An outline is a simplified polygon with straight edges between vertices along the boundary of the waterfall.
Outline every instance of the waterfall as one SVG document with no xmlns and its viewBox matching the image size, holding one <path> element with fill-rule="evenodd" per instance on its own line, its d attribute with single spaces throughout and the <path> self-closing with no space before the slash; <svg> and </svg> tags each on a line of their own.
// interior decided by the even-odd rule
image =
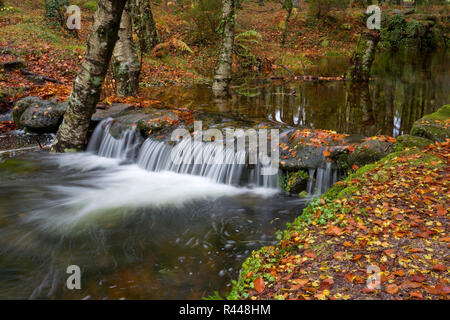
<svg viewBox="0 0 450 320">
<path fill-rule="evenodd" d="M 144 140 L 137 131 L 135 127 L 125 131 L 120 139 L 116 139 L 109 133 L 113 120 L 108 119 L 101 122 L 94 131 L 87 150 L 104 157 L 128 160 L 134 162 L 140 167 L 149 171 L 158 172 L 166 171 L 207 177 L 215 182 L 237 186 L 250 186 L 272 188 L 279 188 L 279 174 L 271 175 L 261 175 L 262 164 L 258 163 L 253 165 L 246 164 L 248 159 L 248 151 L 230 150 L 219 144 L 208 142 L 193 142 L 189 139 L 171 144 L 165 141 L 157 141 L 149 138 Z M 309 169 L 309 177 L 306 189 L 307 193 L 315 197 L 319 196 L 328 190 L 332 185 L 338 181 L 338 171 L 332 167 L 329 161 L 324 168 Z M 173 154 L 177 155 L 182 161 L 172 161 Z M 201 163 L 195 161 L 202 158 Z"/>
<path fill-rule="evenodd" d="M 319 196 L 324 193 L 334 184 L 338 181 L 338 170 L 332 168 L 331 164 L 329 161 L 324 168 L 309 169 L 309 177 L 307 185 L 307 193 L 314 196 Z"/>
<path fill-rule="evenodd" d="M 259 162 L 253 165 L 245 164 L 248 157 L 248 152 L 229 149 L 219 144 L 210 142 L 191 142 L 188 138 L 172 145 L 164 141 L 158 141 L 147 138 L 144 142 L 135 128 L 125 131 L 120 139 L 114 138 L 109 132 L 113 121 L 108 119 L 101 122 L 94 131 L 87 150 L 104 157 L 125 159 L 136 162 L 139 167 L 155 172 L 168 171 L 185 174 L 189 174 L 207 177 L 213 181 L 223 184 L 272 188 L 279 188 L 279 174 L 271 175 L 261 175 L 262 166 Z M 182 161 L 172 161 L 173 154 L 177 154 Z M 203 161 L 195 161 L 200 158 Z"/>
<path fill-rule="evenodd" d="M 136 132 L 136 127 L 134 127 L 130 130 L 126 130 L 121 138 L 119 139 L 114 138 L 109 132 L 110 128 L 113 123 L 113 119 L 105 119 L 97 126 L 90 140 L 87 151 L 92 152 L 104 157 L 112 158 L 129 159 L 131 160 L 135 158 L 137 150 L 142 142 L 142 138 Z"/>
</svg>

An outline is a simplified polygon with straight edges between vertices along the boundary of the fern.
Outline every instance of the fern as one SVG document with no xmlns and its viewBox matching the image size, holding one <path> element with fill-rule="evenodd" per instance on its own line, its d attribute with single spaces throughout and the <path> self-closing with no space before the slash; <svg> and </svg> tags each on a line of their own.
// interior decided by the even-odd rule
<svg viewBox="0 0 450 320">
<path fill-rule="evenodd" d="M 250 40 L 258 42 L 262 40 L 262 35 L 258 32 L 254 30 L 248 30 L 239 34 L 235 37 L 235 41 L 248 41 Z"/>
<path fill-rule="evenodd" d="M 193 52 L 191 48 L 183 41 L 179 39 L 175 38 L 172 38 L 167 41 L 159 44 L 154 47 L 153 52 L 153 53 L 157 54 L 160 52 L 164 52 L 166 53 L 172 51 L 170 50 L 178 51 L 184 53 L 188 53 L 193 54 Z"/>
</svg>

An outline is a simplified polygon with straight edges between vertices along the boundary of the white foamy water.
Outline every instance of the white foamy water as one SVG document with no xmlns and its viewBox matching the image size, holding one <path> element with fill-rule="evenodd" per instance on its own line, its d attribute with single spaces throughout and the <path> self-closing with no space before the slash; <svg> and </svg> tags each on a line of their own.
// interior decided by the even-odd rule
<svg viewBox="0 0 450 320">
<path fill-rule="evenodd" d="M 261 188 L 248 189 L 219 183 L 206 177 L 178 173 L 167 171 L 154 172 L 143 169 L 134 164 L 120 164 L 120 159 L 106 158 L 87 153 L 79 153 L 50 158 L 59 166 L 67 170 L 71 169 L 83 172 L 94 170 L 89 176 L 80 179 L 76 184 L 60 184 L 48 186 L 48 191 L 58 200 L 48 200 L 48 205 L 45 210 L 36 210 L 26 218 L 30 221 L 38 221 L 44 229 L 64 230 L 68 228 L 74 227 L 80 223 L 86 223 L 94 220 L 109 221 L 121 216 L 132 214 L 141 208 L 161 209 L 170 208 L 180 208 L 190 203 L 203 200 L 213 200 L 223 197 L 230 197 L 242 194 L 250 194 L 263 197 L 271 196 L 277 193 L 275 189 Z"/>
</svg>

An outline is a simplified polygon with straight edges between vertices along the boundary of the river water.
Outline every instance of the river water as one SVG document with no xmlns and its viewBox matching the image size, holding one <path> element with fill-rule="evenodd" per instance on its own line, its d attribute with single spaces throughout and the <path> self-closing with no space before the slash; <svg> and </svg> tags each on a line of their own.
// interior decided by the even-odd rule
<svg viewBox="0 0 450 320">
<path fill-rule="evenodd" d="M 17 156 L 0 160 L 0 299 L 196 299 L 212 294 L 216 289 L 223 295 L 229 290 L 232 278 L 236 280 L 241 264 L 255 249 L 275 242 L 275 231 L 300 214 L 307 200 L 281 194 L 271 185 L 225 183 L 207 176 L 170 171 L 170 166 L 158 165 L 158 158 L 150 162 L 151 152 L 144 156 L 124 157 L 122 152 L 101 153 L 111 146 L 104 144 L 85 153 L 57 155 L 40 152 L 26 152 Z M 325 129 L 365 136 L 377 134 L 398 135 L 408 132 L 415 120 L 449 102 L 450 83 L 448 54 L 440 53 L 417 56 L 401 54 L 379 56 L 374 66 L 374 80 L 366 85 L 351 85 L 342 81 L 322 81 L 274 83 L 252 79 L 236 87 L 232 99 L 227 102 L 213 100 L 208 88 L 199 85 L 189 89 L 148 90 L 148 96 L 175 107 L 185 107 L 258 122 L 281 123 L 291 126 Z M 335 58 L 318 61 L 308 72 L 327 76 L 340 76 L 349 65 L 346 59 Z M 68 265 L 78 265 L 81 269 L 81 290 L 69 290 L 66 286 Z M 160 146 L 147 142 L 141 150 L 164 150 Z M 332 173 L 318 168 L 322 175 Z M 321 192 L 329 186 L 321 185 Z"/>
</svg>

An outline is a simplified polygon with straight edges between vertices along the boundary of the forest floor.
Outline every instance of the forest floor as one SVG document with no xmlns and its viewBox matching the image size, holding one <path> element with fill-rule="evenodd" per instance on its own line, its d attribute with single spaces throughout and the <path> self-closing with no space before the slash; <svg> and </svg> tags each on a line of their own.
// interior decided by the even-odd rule
<svg viewBox="0 0 450 320">
<path fill-rule="evenodd" d="M 413 148 L 391 154 L 376 163 L 362 167 L 343 181 L 338 183 L 319 199 L 314 200 L 292 224 L 288 224 L 288 229 L 279 235 L 280 241 L 277 245 L 266 247 L 254 252 L 243 265 L 240 276 L 228 298 L 233 299 L 438 299 L 447 299 L 450 292 L 448 265 L 448 253 L 450 242 L 448 218 L 450 205 L 449 188 L 450 139 L 442 143 L 437 142 L 421 150 Z M 375 285 L 379 279 L 379 287 L 366 285 L 373 280 Z"/>
<path fill-rule="evenodd" d="M 55 81 L 36 81 L 36 77 L 25 74 L 19 69 L 12 72 L 0 72 L 0 113 L 14 100 L 32 94 L 37 94 L 46 99 L 56 97 L 60 100 L 65 100 L 70 92 L 72 83 L 85 52 L 86 42 L 93 19 L 92 1 L 75 0 L 70 3 L 80 5 L 82 16 L 82 24 L 77 37 L 62 28 L 51 27 L 45 17 L 45 11 L 42 1 L 32 0 L 20 2 L 5 0 L 6 7 L 0 11 L 0 62 L 22 61 L 26 71 L 49 78 Z M 251 30 L 261 34 L 261 39 L 253 42 L 249 47 L 252 56 L 261 63 L 258 67 L 243 69 L 238 58 L 234 58 L 233 68 L 236 76 L 241 75 L 264 78 L 290 76 L 285 67 L 296 75 L 303 75 L 307 66 L 312 64 L 314 60 L 324 56 L 349 56 L 355 46 L 361 30 L 361 17 L 365 11 L 361 8 L 356 8 L 333 12 L 328 18 L 314 19 L 308 16 L 307 7 L 295 8 L 288 24 L 288 30 L 285 46 L 281 45 L 285 26 L 286 12 L 278 2 L 267 2 L 262 7 L 255 1 L 246 1 L 236 13 L 236 34 Z M 141 88 L 153 88 L 178 85 L 186 86 L 198 83 L 207 83 L 211 80 L 217 55 L 218 38 L 215 24 L 193 18 L 185 8 L 176 6 L 173 2 L 164 2 L 160 4 L 152 3 L 154 15 L 161 41 L 168 50 L 148 53 L 142 56 Z M 114 100 L 114 81 L 109 73 L 104 86 L 102 99 Z M 190 52 L 169 45 L 173 39 L 182 41 L 189 48 Z M 138 95 L 134 102 L 144 100 L 149 98 Z"/>
<path fill-rule="evenodd" d="M 3 9 L 0 13 L 0 62 L 20 61 L 24 62 L 26 71 L 53 79 L 54 81 L 39 82 L 18 69 L 12 72 L 0 72 L 0 97 L 4 104 L 30 94 L 39 94 L 46 98 L 57 97 L 61 100 L 67 99 L 73 80 L 83 59 L 89 28 L 92 23 L 94 11 L 86 5 L 89 1 L 77 0 L 73 2 L 82 8 L 82 26 L 77 38 L 62 28 L 51 27 L 45 19 L 45 11 L 41 1 L 33 0 L 21 2 L 7 0 Z M 281 46 L 286 14 L 280 3 L 270 2 L 261 7 L 255 2 L 244 2 L 242 8 L 237 11 L 236 34 L 251 30 L 258 32 L 262 38 L 251 45 L 251 52 L 263 65 L 257 69 L 242 70 L 236 58 L 233 66 L 236 73 L 243 73 L 247 76 L 268 77 L 275 74 L 279 76 L 287 75 L 286 70 L 279 65 L 285 66 L 297 75 L 303 74 L 305 68 L 312 60 L 322 56 L 348 56 L 357 41 L 359 30 L 358 18 L 362 13 L 363 9 L 351 9 L 337 13 L 333 18 L 320 20 L 308 19 L 305 8 L 294 9 L 288 25 L 288 34 L 285 46 Z M 142 58 L 141 88 L 177 85 L 188 85 L 209 82 L 213 73 L 217 52 L 218 37 L 213 25 L 198 25 L 184 12 L 183 8 L 174 7 L 172 2 L 172 7 L 161 4 L 152 4 L 161 42 L 168 44 L 172 39 L 181 40 L 191 49 L 192 53 L 172 48 L 162 54 L 157 52 L 145 54 Z M 112 95 L 114 84 L 110 74 L 106 80 L 102 100 Z"/>
</svg>

